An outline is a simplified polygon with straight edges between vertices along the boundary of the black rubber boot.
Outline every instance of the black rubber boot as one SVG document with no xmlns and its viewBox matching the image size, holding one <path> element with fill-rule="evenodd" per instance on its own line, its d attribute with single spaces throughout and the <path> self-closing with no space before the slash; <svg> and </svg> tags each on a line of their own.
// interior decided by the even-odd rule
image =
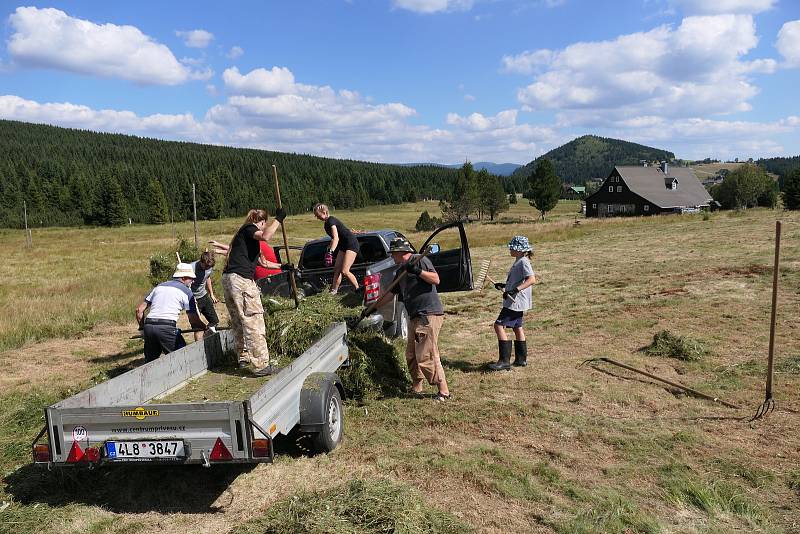
<svg viewBox="0 0 800 534">
<path fill-rule="evenodd" d="M 513 363 L 514 366 L 520 366 L 522 367 L 527 366 L 527 345 L 526 341 L 515 341 L 514 343 L 515 359 Z"/>
<path fill-rule="evenodd" d="M 510 362 L 512 346 L 512 341 L 510 340 L 504 341 L 500 340 L 498 341 L 499 347 L 499 358 L 497 362 L 488 365 L 489 370 L 510 370 L 511 366 Z"/>
</svg>

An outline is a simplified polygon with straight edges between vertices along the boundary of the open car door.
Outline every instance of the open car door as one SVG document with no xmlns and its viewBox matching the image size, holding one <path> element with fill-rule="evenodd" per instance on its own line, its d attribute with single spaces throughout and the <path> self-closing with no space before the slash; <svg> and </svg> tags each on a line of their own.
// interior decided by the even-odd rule
<svg viewBox="0 0 800 534">
<path fill-rule="evenodd" d="M 440 283 L 437 287 L 437 291 L 441 293 L 459 291 L 466 291 L 474 289 L 470 252 L 466 234 L 462 222 L 455 222 L 440 227 L 431 234 L 419 250 L 424 250 L 427 246 L 432 245 L 434 250 L 428 257 L 432 262 L 440 277 Z M 435 238 L 446 247 L 457 247 L 444 249 L 433 242 Z"/>
</svg>

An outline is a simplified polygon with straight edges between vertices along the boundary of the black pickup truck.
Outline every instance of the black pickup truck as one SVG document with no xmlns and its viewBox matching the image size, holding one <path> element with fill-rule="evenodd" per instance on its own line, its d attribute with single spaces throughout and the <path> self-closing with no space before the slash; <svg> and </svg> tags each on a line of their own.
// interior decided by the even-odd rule
<svg viewBox="0 0 800 534">
<path fill-rule="evenodd" d="M 474 289 L 470 253 L 465 230 L 461 221 L 437 228 L 417 250 L 430 246 L 431 250 L 428 256 L 439 274 L 441 281 L 437 289 L 441 293 Z M 405 237 L 402 233 L 394 230 L 378 230 L 356 233 L 360 249 L 351 271 L 365 288 L 364 304 L 368 305 L 376 301 L 393 280 L 397 267 L 388 251 L 391 240 L 396 237 Z M 331 285 L 334 268 L 324 266 L 324 254 L 331 238 L 326 237 L 307 242 L 300 251 L 299 262 L 294 249 L 290 260 L 298 262 L 295 274 L 298 291 L 305 295 L 316 294 Z M 385 302 L 377 311 L 383 318 L 386 335 L 405 338 L 407 334 L 406 310 L 401 301 L 396 297 Z M 257 282 L 263 294 L 290 297 L 288 273 L 282 273 Z M 345 278 L 340 287 L 340 291 L 350 291 L 354 289 Z M 279 260 L 283 262 L 286 255 L 283 247 L 275 247 Z M 454 248 L 443 250 L 439 243 L 433 242 L 434 238 L 446 244 L 453 244 Z"/>
</svg>

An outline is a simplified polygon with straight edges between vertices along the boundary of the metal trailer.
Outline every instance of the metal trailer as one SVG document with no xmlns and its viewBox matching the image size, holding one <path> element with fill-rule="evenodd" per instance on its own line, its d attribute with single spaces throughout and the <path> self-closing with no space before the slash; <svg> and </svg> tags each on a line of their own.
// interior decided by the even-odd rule
<svg viewBox="0 0 800 534">
<path fill-rule="evenodd" d="M 287 434 L 294 428 L 311 435 L 316 449 L 322 452 L 332 451 L 341 440 L 343 431 L 342 384 L 335 371 L 349 359 L 345 323 L 336 323 L 304 353 L 267 382 L 247 399 L 167 404 L 157 400 L 185 386 L 188 381 L 225 362 L 233 348 L 232 331 L 222 331 L 70 397 L 45 409 L 46 426 L 32 444 L 34 463 L 48 466 L 95 466 L 131 462 L 202 464 L 271 462 L 274 456 L 273 439 L 280 434 Z"/>
</svg>

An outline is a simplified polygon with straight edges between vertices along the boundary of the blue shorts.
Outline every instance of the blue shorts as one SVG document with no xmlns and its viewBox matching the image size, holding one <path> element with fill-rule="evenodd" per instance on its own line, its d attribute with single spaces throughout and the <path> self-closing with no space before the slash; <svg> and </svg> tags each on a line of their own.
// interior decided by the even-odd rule
<svg viewBox="0 0 800 534">
<path fill-rule="evenodd" d="M 507 328 L 518 328 L 523 326 L 523 311 L 516 311 L 503 307 L 495 322 L 495 323 Z"/>
</svg>

